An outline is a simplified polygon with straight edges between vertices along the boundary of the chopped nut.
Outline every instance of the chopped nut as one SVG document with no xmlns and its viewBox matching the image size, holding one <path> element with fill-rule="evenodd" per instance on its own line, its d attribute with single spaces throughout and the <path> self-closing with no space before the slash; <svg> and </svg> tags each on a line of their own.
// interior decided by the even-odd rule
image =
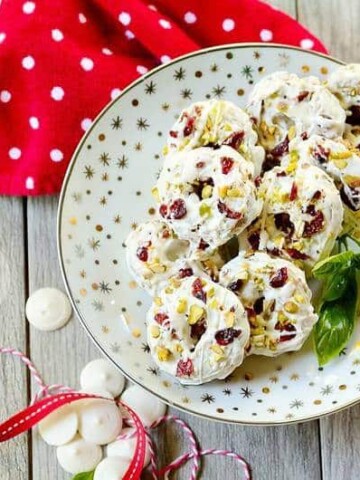
<svg viewBox="0 0 360 480">
<path fill-rule="evenodd" d="M 159 192 L 157 187 L 153 187 L 151 191 L 153 198 L 158 202 L 160 202 L 160 197 Z"/>
<path fill-rule="evenodd" d="M 296 129 L 294 125 L 290 127 L 288 132 L 288 136 L 289 140 L 291 140 L 295 138 L 296 134 Z"/>
<path fill-rule="evenodd" d="M 207 216 L 208 218 L 211 214 L 211 207 L 208 205 L 204 203 L 202 203 L 199 208 L 199 213 L 201 217 Z"/>
<path fill-rule="evenodd" d="M 218 303 L 216 299 L 214 299 L 210 302 L 209 307 L 212 309 L 217 309 L 218 307 Z"/>
<path fill-rule="evenodd" d="M 157 347 L 157 356 L 159 361 L 167 361 L 171 358 L 172 354 L 170 350 L 164 347 Z"/>
<path fill-rule="evenodd" d="M 279 102 L 277 106 L 277 109 L 281 112 L 286 112 L 288 110 L 288 106 L 287 104 L 283 102 Z"/>
<path fill-rule="evenodd" d="M 165 289 L 165 293 L 167 294 L 171 294 L 175 291 L 170 287 L 166 287 Z"/>
<path fill-rule="evenodd" d="M 208 296 L 206 297 L 211 298 L 215 295 L 215 291 L 214 287 L 212 287 L 208 290 L 207 295 Z"/>
<path fill-rule="evenodd" d="M 179 288 L 181 284 L 181 280 L 175 277 L 171 277 L 169 280 L 169 282 L 173 288 Z"/>
<path fill-rule="evenodd" d="M 282 323 L 287 321 L 288 320 L 285 314 L 281 311 L 279 312 L 278 313 L 278 320 Z"/>
<path fill-rule="evenodd" d="M 275 126 L 272 126 L 268 128 L 268 131 L 270 135 L 274 135 L 275 134 L 276 128 Z"/>
<path fill-rule="evenodd" d="M 161 264 L 157 262 L 153 262 L 152 264 L 149 264 L 149 268 L 152 272 L 157 273 L 164 273 L 167 269 L 166 265 Z"/>
<path fill-rule="evenodd" d="M 352 156 L 352 152 L 349 150 L 344 150 L 346 151 L 335 152 L 331 152 L 330 157 L 331 160 L 337 160 L 350 158 Z"/>
<path fill-rule="evenodd" d="M 162 306 L 163 304 L 163 303 L 160 297 L 155 297 L 154 299 L 154 303 L 158 306 Z"/>
<path fill-rule="evenodd" d="M 299 303 L 303 303 L 305 302 L 305 298 L 301 295 L 299 294 L 295 294 L 294 299 Z"/>
<path fill-rule="evenodd" d="M 213 188 L 211 185 L 206 185 L 202 190 L 201 195 L 202 199 L 210 198 L 212 196 Z"/>
<path fill-rule="evenodd" d="M 165 156 L 168 154 L 169 150 L 168 146 L 164 146 L 162 150 L 162 154 Z"/>
<path fill-rule="evenodd" d="M 190 306 L 190 313 L 188 319 L 188 323 L 191 325 L 193 325 L 197 323 L 205 314 L 205 309 L 195 304 Z"/>
<path fill-rule="evenodd" d="M 343 169 L 347 167 L 348 163 L 347 161 L 343 159 L 338 159 L 340 160 L 333 160 L 334 165 L 338 168 L 341 169 Z"/>
<path fill-rule="evenodd" d="M 176 351 L 180 353 L 182 353 L 184 349 L 180 343 L 179 342 L 176 346 Z"/>
<path fill-rule="evenodd" d="M 235 198 L 244 196 L 243 195 L 243 194 L 239 188 L 234 187 L 227 189 L 227 196 L 230 197 Z"/>
<path fill-rule="evenodd" d="M 224 185 L 218 188 L 219 196 L 220 198 L 224 198 L 228 195 L 227 194 L 228 187 Z"/>
<path fill-rule="evenodd" d="M 235 313 L 230 311 L 229 311 L 225 313 L 225 322 L 227 327 L 230 328 L 234 326 L 235 320 Z"/>
<path fill-rule="evenodd" d="M 220 355 L 224 353 L 224 351 L 222 347 L 219 345 L 215 344 L 210 347 L 210 348 L 213 352 L 218 354 Z"/>
<path fill-rule="evenodd" d="M 176 309 L 177 313 L 182 314 L 186 312 L 187 308 L 187 300 L 185 299 L 179 299 L 178 304 Z"/>
<path fill-rule="evenodd" d="M 152 325 L 150 328 L 150 333 L 153 338 L 158 338 L 160 335 L 160 327 L 156 325 Z"/>
<path fill-rule="evenodd" d="M 294 313 L 298 312 L 299 308 L 297 304 L 291 301 L 289 301 L 285 303 L 284 308 L 286 312 L 290 313 Z"/>
</svg>

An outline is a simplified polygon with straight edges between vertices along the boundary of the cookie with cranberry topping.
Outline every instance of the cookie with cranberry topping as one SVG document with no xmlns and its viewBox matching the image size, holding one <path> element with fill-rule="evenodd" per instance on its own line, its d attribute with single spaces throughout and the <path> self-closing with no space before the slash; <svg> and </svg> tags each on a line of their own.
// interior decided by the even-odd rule
<svg viewBox="0 0 360 480">
<path fill-rule="evenodd" d="M 259 196 L 264 200 L 264 207 L 260 217 L 239 237 L 242 248 L 254 250 L 261 250 L 294 261 L 300 266 L 309 269 L 319 260 L 329 255 L 342 228 L 343 212 L 343 207 L 339 192 L 331 178 L 320 168 L 310 165 L 304 165 L 288 173 L 285 168 L 277 167 L 265 174 L 259 190 Z"/>
<path fill-rule="evenodd" d="M 327 82 L 327 86 L 332 93 L 337 97 L 341 105 L 346 112 L 346 123 L 350 125 L 355 125 L 360 126 L 360 64 L 349 64 L 341 66 L 330 75 Z"/>
<path fill-rule="evenodd" d="M 312 135 L 318 134 L 328 138 L 337 138 L 343 135 L 345 123 L 345 113 L 336 97 L 320 83 L 319 79 L 312 77 L 299 78 L 296 74 L 281 71 L 270 74 L 257 83 L 249 96 L 247 111 L 256 123 L 260 141 L 267 153 L 267 158 L 265 164 L 266 170 L 278 164 L 280 160 L 288 151 L 289 141 L 296 137 L 304 139 L 308 138 Z"/>
<path fill-rule="evenodd" d="M 223 266 L 220 275 L 220 282 L 239 297 L 246 310 L 250 326 L 250 345 L 249 354 L 263 355 L 274 357 L 286 352 L 299 350 L 305 342 L 318 318 L 311 303 L 311 292 L 305 280 L 304 272 L 289 261 L 279 258 L 274 258 L 263 252 L 256 252 L 249 255 L 241 251 L 238 256 Z"/>
<path fill-rule="evenodd" d="M 253 164 L 227 145 L 215 150 L 204 147 L 188 151 L 179 152 L 166 156 L 163 168 L 153 193 L 159 204 L 158 210 L 161 217 L 176 233 L 179 237 L 190 242 L 193 258 L 206 258 L 218 247 L 228 241 L 231 237 L 240 233 L 257 217 L 261 209 L 261 203 L 258 199 L 255 184 L 253 179 L 254 169 Z"/>
<path fill-rule="evenodd" d="M 216 379 L 223 379 L 242 363 L 249 338 L 249 327 L 246 313 L 240 301 L 234 293 L 204 277 L 192 276 L 168 284 L 155 299 L 147 315 L 147 327 L 148 341 L 154 361 L 163 371 L 176 377 L 180 383 L 197 385 Z"/>
<path fill-rule="evenodd" d="M 172 230 L 164 222 L 157 221 L 148 221 L 138 225 L 136 229 L 130 233 L 126 241 L 126 255 L 128 268 L 133 277 L 139 285 L 151 294 L 155 294 L 171 277 L 181 278 L 201 273 L 202 269 L 199 263 L 187 259 L 190 244 L 186 241 L 178 239 Z"/>
<path fill-rule="evenodd" d="M 247 113 L 232 103 L 228 101 L 213 99 L 208 101 L 202 101 L 192 104 L 181 112 L 179 118 L 170 130 L 165 151 L 170 153 L 178 151 L 189 150 L 204 146 L 209 146 L 216 148 L 222 145 L 228 145 L 240 153 L 254 164 L 256 176 L 260 173 L 264 157 L 264 149 L 257 144 L 258 140 L 257 134 Z"/>
</svg>

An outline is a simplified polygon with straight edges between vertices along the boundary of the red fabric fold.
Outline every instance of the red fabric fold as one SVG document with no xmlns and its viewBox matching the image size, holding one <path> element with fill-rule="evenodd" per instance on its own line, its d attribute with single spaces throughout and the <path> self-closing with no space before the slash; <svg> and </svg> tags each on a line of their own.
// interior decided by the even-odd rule
<svg viewBox="0 0 360 480">
<path fill-rule="evenodd" d="M 59 191 L 70 158 L 83 133 L 100 110 L 128 84 L 148 69 L 181 55 L 204 47 L 236 42 L 269 41 L 304 47 L 323 52 L 327 51 L 319 40 L 293 19 L 281 12 L 257 0 L 154 0 L 150 3 L 140 0 L 69 0 L 35 1 L 3 0 L 0 10 L 0 195 L 30 195 L 51 194 Z"/>
</svg>

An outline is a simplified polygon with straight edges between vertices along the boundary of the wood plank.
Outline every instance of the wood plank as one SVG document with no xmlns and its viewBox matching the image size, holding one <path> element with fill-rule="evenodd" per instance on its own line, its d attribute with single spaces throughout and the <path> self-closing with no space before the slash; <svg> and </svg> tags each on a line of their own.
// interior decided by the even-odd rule
<svg viewBox="0 0 360 480">
<path fill-rule="evenodd" d="M 276 8 L 280 9 L 295 18 L 296 18 L 296 1 L 294 0 L 266 0 L 267 3 L 269 3 Z"/>
<path fill-rule="evenodd" d="M 318 2 L 311 0 L 301 0 L 299 12 L 299 19 L 311 30 L 321 38 L 328 47 L 330 54 L 348 62 L 360 62 L 360 38 L 358 34 L 358 20 L 360 12 L 360 5 L 358 0 L 348 0 L 344 2 L 340 0 L 329 0 Z M 355 477 L 360 468 L 360 458 L 359 454 L 360 444 L 359 422 L 360 416 L 360 405 L 320 420 L 320 425 L 322 457 L 323 480 L 336 480 L 340 478 L 349 479 Z"/>
<path fill-rule="evenodd" d="M 63 329 L 53 332 L 39 332 L 31 327 L 30 336 L 31 357 L 39 367 L 47 383 L 60 383 L 79 388 L 79 373 L 87 362 L 101 356 L 94 346 L 77 319 L 73 318 Z M 28 199 L 28 245 L 29 267 L 29 283 L 30 293 L 39 288 L 52 286 L 64 290 L 57 258 L 56 239 L 56 219 L 58 198 L 44 198 Z M 68 480 L 70 476 L 63 471 L 59 466 L 56 459 L 56 448 L 47 446 L 39 437 L 37 430 L 33 431 L 33 480 L 43 479 L 62 480 Z"/>
<path fill-rule="evenodd" d="M 25 244 L 23 214 L 23 200 L 19 198 L 10 198 L 0 197 L 0 317 L 2 325 L 0 329 L 0 346 L 17 348 L 26 353 L 27 346 L 24 307 L 26 286 L 25 281 Z M 4 419 L 27 406 L 28 401 L 27 394 L 27 372 L 25 367 L 16 359 L 7 355 L 3 355 L 0 360 L 0 419 Z M 29 455 L 28 438 L 25 434 L 13 440 L 0 444 L 0 480 L 18 480 L 27 478 L 29 463 Z"/>
</svg>

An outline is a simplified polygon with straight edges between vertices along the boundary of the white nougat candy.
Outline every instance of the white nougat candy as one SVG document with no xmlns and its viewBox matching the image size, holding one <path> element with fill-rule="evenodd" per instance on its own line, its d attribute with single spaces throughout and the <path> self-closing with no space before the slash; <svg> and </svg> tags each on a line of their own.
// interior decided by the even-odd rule
<svg viewBox="0 0 360 480">
<path fill-rule="evenodd" d="M 128 405 L 139 417 L 144 425 L 148 427 L 149 426 L 166 413 L 166 405 L 154 396 L 142 388 L 136 385 L 133 385 L 124 392 L 121 397 L 121 401 Z"/>
<path fill-rule="evenodd" d="M 116 404 L 113 402 L 105 400 L 92 400 L 88 403 L 83 405 L 78 409 L 79 419 L 79 432 L 83 438 L 98 445 L 105 445 L 115 440 L 120 433 L 122 428 L 122 416 L 120 411 Z"/>
<path fill-rule="evenodd" d="M 91 392 L 102 391 L 106 391 L 110 393 L 115 397 L 119 396 L 124 389 L 125 379 L 121 372 L 106 359 L 96 359 L 87 364 L 81 372 L 80 381 L 82 389 Z"/>
<path fill-rule="evenodd" d="M 58 446 L 63 445 L 71 441 L 76 435 L 78 427 L 78 418 L 75 409 L 71 406 L 65 405 L 52 413 L 39 423 L 39 432 L 44 441 L 48 444 L 54 446 Z"/>
<path fill-rule="evenodd" d="M 126 472 L 130 464 L 130 460 L 120 457 L 115 456 L 106 458 L 100 462 L 95 471 L 94 480 L 122 480 L 123 476 Z"/>
<path fill-rule="evenodd" d="M 40 330 L 47 331 L 52 331 L 63 327 L 70 319 L 72 312 L 71 306 L 67 296 L 59 290 L 54 288 L 43 288 L 34 292 L 28 299 L 26 305 L 26 316 L 31 325 Z"/>
<path fill-rule="evenodd" d="M 109 444 L 106 449 L 106 456 L 111 457 L 117 456 L 125 459 L 131 461 L 134 456 L 136 448 L 136 443 L 137 439 L 136 434 L 130 438 L 126 438 L 117 440 Z M 149 464 L 150 460 L 150 451 L 148 442 L 147 441 L 144 463 L 144 468 Z M 127 435 L 132 433 L 135 430 L 131 428 L 126 428 L 121 431 L 122 435 Z"/>
<path fill-rule="evenodd" d="M 92 471 L 98 465 L 102 458 L 102 448 L 92 442 L 87 441 L 78 435 L 69 444 L 57 447 L 57 459 L 62 468 L 67 472 L 73 474 L 77 474 L 83 472 Z"/>
</svg>

